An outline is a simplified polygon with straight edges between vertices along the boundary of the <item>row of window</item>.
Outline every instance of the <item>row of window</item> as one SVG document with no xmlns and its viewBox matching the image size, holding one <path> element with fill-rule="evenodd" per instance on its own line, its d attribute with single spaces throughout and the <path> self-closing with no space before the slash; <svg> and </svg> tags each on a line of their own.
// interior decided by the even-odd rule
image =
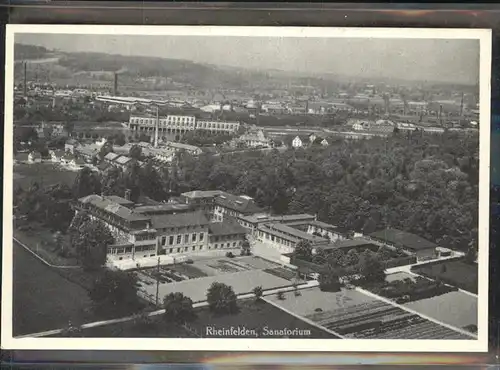
<svg viewBox="0 0 500 370">
<path fill-rule="evenodd" d="M 282 238 L 259 231 L 258 235 L 260 239 L 263 239 L 270 240 L 273 242 L 284 245 L 288 247 L 294 247 L 296 243 Z"/>
<path fill-rule="evenodd" d="M 108 249 L 108 254 L 115 254 L 113 255 L 120 254 L 126 254 L 142 252 L 147 251 L 155 251 L 157 246 L 153 245 L 145 245 L 143 246 L 135 246 L 135 249 L 133 246 L 121 247 L 113 247 Z"/>
<path fill-rule="evenodd" d="M 171 245 L 178 244 L 183 244 L 201 242 L 204 240 L 204 233 L 194 233 L 190 234 L 183 234 L 166 236 L 162 236 L 161 241 L 161 245 L 163 246 L 167 245 L 167 241 L 169 246 Z"/>
<path fill-rule="evenodd" d="M 239 123 L 224 123 L 218 122 L 198 121 L 197 125 L 196 123 L 197 128 L 214 129 L 230 130 L 234 130 L 239 127 Z M 160 125 L 173 124 L 176 126 L 187 126 L 194 127 L 195 123 L 194 118 L 170 119 L 160 119 L 159 123 Z M 145 125 L 155 125 L 157 119 L 148 119 L 130 118 L 130 124 Z"/>
</svg>

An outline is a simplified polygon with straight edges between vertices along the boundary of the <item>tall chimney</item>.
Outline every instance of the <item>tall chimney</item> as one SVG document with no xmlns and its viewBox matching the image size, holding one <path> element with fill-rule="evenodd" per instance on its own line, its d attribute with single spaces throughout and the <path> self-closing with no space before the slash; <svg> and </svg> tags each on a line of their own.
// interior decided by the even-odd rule
<svg viewBox="0 0 500 370">
<path fill-rule="evenodd" d="M 464 104 L 464 93 L 462 92 L 461 98 L 460 113 L 460 118 L 464 117 L 463 116 Z"/>
<path fill-rule="evenodd" d="M 444 105 L 440 104 L 439 111 L 439 122 L 441 126 L 443 122 L 442 121 L 443 106 Z"/>
<path fill-rule="evenodd" d="M 114 96 L 117 96 L 118 92 L 118 75 L 115 71 L 114 76 Z"/>
<path fill-rule="evenodd" d="M 24 84 L 23 89 L 24 87 L 24 96 L 26 99 L 27 95 L 27 62 L 24 62 L 23 66 L 24 70 Z"/>
<path fill-rule="evenodd" d="M 307 100 L 306 103 L 306 114 L 308 114 L 309 110 L 309 100 Z"/>
<path fill-rule="evenodd" d="M 159 132 L 159 108 L 160 107 L 156 106 L 156 113 L 155 130 L 154 147 L 158 147 Z"/>
</svg>

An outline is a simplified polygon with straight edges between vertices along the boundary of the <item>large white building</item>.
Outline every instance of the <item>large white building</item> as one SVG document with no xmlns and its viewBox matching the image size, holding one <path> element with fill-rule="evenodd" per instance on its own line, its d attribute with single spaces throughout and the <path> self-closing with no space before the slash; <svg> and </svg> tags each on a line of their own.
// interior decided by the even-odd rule
<svg viewBox="0 0 500 370">
<path fill-rule="evenodd" d="M 213 133 L 233 133 L 239 130 L 240 122 L 234 122 L 211 120 L 197 120 L 195 116 L 175 115 L 169 115 L 165 117 L 159 117 L 158 129 L 159 137 L 163 134 L 184 134 L 190 131 L 197 130 L 204 130 Z M 152 116 L 147 116 L 131 115 L 129 121 L 129 129 L 133 131 L 155 133 L 156 125 L 157 118 Z"/>
</svg>

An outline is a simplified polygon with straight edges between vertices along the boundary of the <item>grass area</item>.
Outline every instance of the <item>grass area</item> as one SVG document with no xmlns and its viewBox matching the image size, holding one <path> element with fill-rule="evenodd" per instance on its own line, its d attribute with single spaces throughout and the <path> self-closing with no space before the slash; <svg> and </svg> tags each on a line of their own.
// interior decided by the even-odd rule
<svg viewBox="0 0 500 370">
<path fill-rule="evenodd" d="M 478 292 L 478 268 L 477 264 L 469 264 L 462 260 L 455 260 L 451 261 L 444 261 L 440 263 L 423 265 L 421 266 L 413 266 L 412 271 L 418 274 L 434 279 L 438 278 L 446 284 L 452 285 L 475 294 Z"/>
<path fill-rule="evenodd" d="M 23 188 L 29 187 L 33 181 L 36 181 L 48 185 L 63 183 L 71 187 L 77 175 L 77 171 L 70 171 L 61 167 L 55 163 L 45 162 L 43 163 L 29 164 L 19 163 L 14 166 L 14 187 L 19 185 Z"/>
<path fill-rule="evenodd" d="M 236 337 L 240 338 L 271 337 L 282 338 L 284 333 L 278 333 L 274 336 L 268 336 L 271 330 L 303 330 L 300 336 L 298 332 L 295 337 L 308 338 L 336 338 L 336 337 L 301 320 L 263 301 L 257 302 L 253 299 L 238 301 L 239 311 L 233 314 L 219 315 L 214 314 L 206 307 L 195 309 L 196 318 L 185 327 L 165 322 L 162 315 L 150 318 L 146 320 L 142 319 L 94 328 L 84 329 L 80 335 L 84 337 L 132 337 L 137 338 L 152 337 L 175 338 L 181 337 L 186 338 L 229 338 Z M 228 333 L 219 336 L 211 335 L 211 330 L 238 328 L 237 327 L 255 331 L 245 336 Z M 267 327 L 270 331 L 264 331 Z"/>
<path fill-rule="evenodd" d="M 65 327 L 69 321 L 76 325 L 95 320 L 93 315 L 89 313 L 90 302 L 87 291 L 83 287 L 64 278 L 58 273 L 63 271 L 51 268 L 43 264 L 20 246 L 14 243 L 13 250 L 13 335 L 19 335 Z M 82 278 L 76 274 L 81 275 L 81 270 L 64 270 L 65 273 L 74 274 L 75 281 Z"/>
</svg>

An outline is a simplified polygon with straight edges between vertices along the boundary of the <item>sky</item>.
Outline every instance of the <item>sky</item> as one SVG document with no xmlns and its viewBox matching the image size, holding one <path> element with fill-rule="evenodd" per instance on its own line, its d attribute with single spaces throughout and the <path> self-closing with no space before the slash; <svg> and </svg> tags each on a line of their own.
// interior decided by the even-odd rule
<svg viewBox="0 0 500 370">
<path fill-rule="evenodd" d="M 37 45 L 68 52 L 97 52 L 126 55 L 158 57 L 189 60 L 196 62 L 263 70 L 272 69 L 316 74 L 327 73 L 352 77 L 358 76 L 362 78 L 393 78 L 418 81 L 476 84 L 479 79 L 479 40 L 439 39 L 430 39 L 310 38 L 201 36 L 141 36 L 38 34 L 16 34 L 15 43 Z"/>
</svg>

